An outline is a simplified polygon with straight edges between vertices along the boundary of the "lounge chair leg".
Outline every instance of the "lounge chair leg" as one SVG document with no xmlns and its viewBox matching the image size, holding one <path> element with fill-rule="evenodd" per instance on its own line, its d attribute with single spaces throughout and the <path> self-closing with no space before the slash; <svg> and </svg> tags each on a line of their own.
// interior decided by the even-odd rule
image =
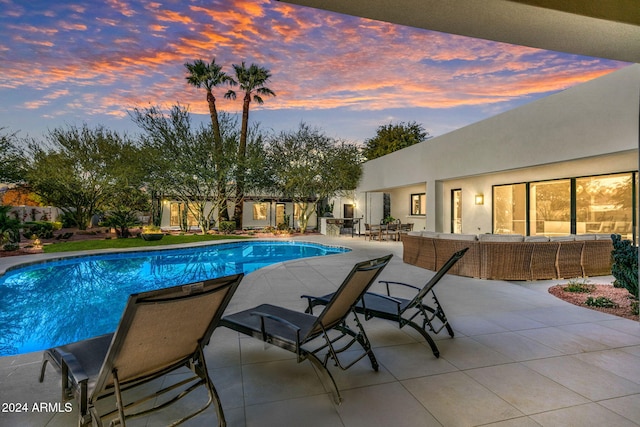
<svg viewBox="0 0 640 427">
<path fill-rule="evenodd" d="M 418 326 L 418 325 L 411 321 L 412 322 L 406 322 L 405 325 L 409 325 L 410 326 L 420 333 L 425 339 L 431 348 L 431 349 L 433 353 L 436 358 L 439 358 L 440 353 L 438 348 L 435 342 L 427 332 L 422 328 Z"/>
<path fill-rule="evenodd" d="M 117 373 L 117 369 L 112 370 L 115 392 L 116 404 L 119 416 L 119 421 L 121 426 L 126 426 L 125 419 L 124 407 L 124 403 L 122 400 L 122 396 L 121 392 L 120 385 Z"/>
<path fill-rule="evenodd" d="M 332 375 L 328 369 L 314 354 L 310 353 L 306 353 L 305 356 L 320 373 L 324 372 L 331 381 L 333 390 L 334 401 L 336 405 L 340 405 L 342 402 L 342 398 L 340 392 L 334 379 Z"/>
<path fill-rule="evenodd" d="M 354 311 L 355 320 L 358 327 L 360 331 L 355 338 L 356 338 L 367 354 L 370 360 L 372 368 L 375 372 L 379 371 L 379 365 L 375 356 L 373 352 L 371 344 L 366 335 L 357 315 L 356 315 Z"/>
<path fill-rule="evenodd" d="M 218 427 L 226 427 L 226 420 L 224 414 L 223 409 L 221 405 L 220 398 L 214 385 L 209 376 L 207 367 L 203 351 L 202 346 L 199 346 L 197 359 L 199 364 L 194 368 L 199 375 L 205 382 L 211 398 L 213 400 L 218 419 Z"/>
<path fill-rule="evenodd" d="M 451 338 L 455 337 L 454 336 L 454 332 L 452 328 L 448 322 L 447 318 L 435 294 L 436 293 L 432 291 L 432 298 L 435 304 L 436 309 L 435 307 L 434 313 L 437 318 L 444 324 Z"/>
</svg>

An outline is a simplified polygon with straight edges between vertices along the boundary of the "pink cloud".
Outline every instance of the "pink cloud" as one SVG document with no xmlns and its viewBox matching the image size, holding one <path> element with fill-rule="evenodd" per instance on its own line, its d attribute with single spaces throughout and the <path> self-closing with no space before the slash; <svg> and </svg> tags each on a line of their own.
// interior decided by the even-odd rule
<svg viewBox="0 0 640 427">
<path fill-rule="evenodd" d="M 24 35 L 13 35 L 9 51 L 29 52 L 0 63 L 0 88 L 50 88 L 62 98 L 70 93 L 88 93 L 65 106 L 65 110 L 77 108 L 91 114 L 125 115 L 130 106 L 169 105 L 179 102 L 191 106 L 193 112 L 207 114 L 203 92 L 187 86 L 183 64 L 199 58 L 210 60 L 214 57 L 232 74 L 231 63 L 256 62 L 272 71 L 272 80 L 267 85 L 279 95 L 251 108 L 278 109 L 322 109 L 342 107 L 357 110 L 416 107 L 437 108 L 494 104 L 556 91 L 610 72 L 621 64 L 603 64 L 598 60 L 571 58 L 551 52 L 413 29 L 375 21 L 342 16 L 265 0 L 223 0 L 204 6 L 189 5 L 169 11 L 161 2 L 145 2 L 138 12 L 125 0 L 108 0 L 105 6 L 89 18 L 90 10 L 75 9 L 86 16 L 53 25 L 14 24 Z M 79 40 L 70 45 L 63 43 L 54 51 L 58 29 L 85 31 L 89 45 Z M 221 110 L 238 111 L 241 103 L 223 100 L 224 88 L 215 93 Z M 45 105 L 40 98 L 23 102 L 33 108 Z M 56 92 L 62 86 L 68 88 L 68 93 Z"/>
</svg>

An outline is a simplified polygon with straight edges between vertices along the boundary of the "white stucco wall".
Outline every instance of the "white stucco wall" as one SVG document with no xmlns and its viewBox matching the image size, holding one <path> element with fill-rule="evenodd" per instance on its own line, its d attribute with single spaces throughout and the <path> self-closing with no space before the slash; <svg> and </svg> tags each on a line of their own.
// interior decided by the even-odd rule
<svg viewBox="0 0 640 427">
<path fill-rule="evenodd" d="M 463 232 L 482 233 L 491 231 L 491 185 L 546 179 L 574 177 L 595 174 L 634 171 L 638 169 L 640 81 L 640 65 L 636 64 L 488 119 L 365 163 L 363 177 L 358 192 L 394 192 L 400 194 L 398 189 L 426 183 L 427 205 L 426 230 L 450 231 L 450 189 L 463 188 Z M 482 206 L 473 205 L 473 196 L 478 193 L 484 193 L 486 203 Z"/>
</svg>

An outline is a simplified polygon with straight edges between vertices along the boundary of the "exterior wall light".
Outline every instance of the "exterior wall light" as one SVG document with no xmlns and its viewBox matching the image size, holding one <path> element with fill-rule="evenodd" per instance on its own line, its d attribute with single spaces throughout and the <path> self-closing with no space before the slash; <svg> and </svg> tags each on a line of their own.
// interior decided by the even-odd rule
<svg viewBox="0 0 640 427">
<path fill-rule="evenodd" d="M 482 194 L 476 194 L 475 197 L 475 204 L 478 205 L 483 205 L 484 203 L 484 195 Z"/>
</svg>

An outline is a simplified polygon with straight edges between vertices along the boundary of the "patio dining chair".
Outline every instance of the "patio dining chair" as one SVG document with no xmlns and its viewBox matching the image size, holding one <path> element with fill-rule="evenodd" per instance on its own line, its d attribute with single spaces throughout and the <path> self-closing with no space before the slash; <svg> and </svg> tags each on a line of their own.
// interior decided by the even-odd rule
<svg viewBox="0 0 640 427">
<path fill-rule="evenodd" d="M 216 279 L 130 295 L 116 332 L 50 349 L 44 352 L 39 382 L 43 382 L 47 363 L 55 367 L 62 377 L 62 401 L 76 399 L 79 406 L 79 426 L 114 424 L 125 426 L 127 419 L 147 415 L 168 406 L 202 386 L 208 391 L 208 399 L 205 405 L 169 425 L 175 426 L 201 413 L 213 403 L 216 409 L 219 426 L 227 426 L 217 392 L 208 374 L 203 351 L 243 276 L 239 274 Z M 130 389 L 132 393 L 149 392 L 149 382 L 182 368 L 187 368 L 194 374 L 185 379 L 182 375 L 173 375 L 163 378 L 163 389 L 150 391 L 149 396 L 123 399 L 123 393 Z M 164 394 L 166 400 L 151 407 L 134 408 L 142 403 L 152 403 Z M 164 384 L 172 377 L 177 379 L 169 385 Z"/>
<path fill-rule="evenodd" d="M 316 316 L 268 304 L 263 304 L 256 307 L 223 317 L 221 321 L 221 325 L 258 339 L 296 354 L 298 363 L 308 359 L 320 372 L 325 374 L 331 381 L 336 403 L 340 403 L 342 399 L 334 379 L 327 367 L 328 361 L 332 360 L 340 369 L 346 370 L 364 357 L 368 356 L 373 369 L 378 371 L 378 364 L 366 334 L 353 307 L 375 280 L 393 256 L 388 255 L 380 258 L 362 262 L 356 264 L 320 314 Z M 339 358 L 339 354 L 348 349 L 356 342 L 362 347 L 363 352 L 351 358 L 347 364 Z M 354 316 L 355 330 L 347 324 L 347 317 L 351 312 Z"/>
<path fill-rule="evenodd" d="M 376 317 L 397 322 L 400 329 L 407 325 L 413 328 L 423 336 L 429 345 L 435 357 L 439 358 L 440 352 L 433 338 L 429 335 L 429 331 L 437 334 L 445 327 L 451 338 L 455 334 L 450 325 L 439 301 L 436 296 L 433 288 L 455 263 L 464 256 L 469 248 L 465 248 L 455 253 L 451 257 L 422 288 L 400 282 L 383 280 L 378 281 L 386 286 L 386 295 L 367 291 L 355 307 L 356 311 L 364 315 L 366 320 Z M 333 293 L 320 297 L 304 296 L 308 301 L 307 313 L 312 313 L 315 306 L 324 305 L 333 298 Z M 391 285 L 409 288 L 416 292 L 415 296 L 409 299 L 391 295 Z M 424 301 L 427 296 L 431 296 L 433 307 Z"/>
</svg>

